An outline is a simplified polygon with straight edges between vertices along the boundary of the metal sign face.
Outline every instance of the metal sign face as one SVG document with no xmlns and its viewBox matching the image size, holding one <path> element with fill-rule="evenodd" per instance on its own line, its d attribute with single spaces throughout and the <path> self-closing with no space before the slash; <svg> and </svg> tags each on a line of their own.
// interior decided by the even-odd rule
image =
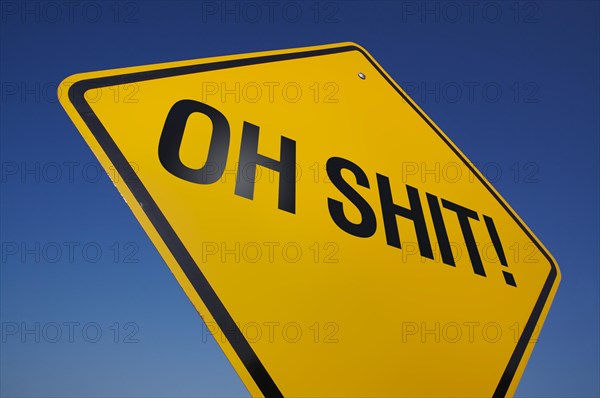
<svg viewBox="0 0 600 398">
<path fill-rule="evenodd" d="M 349 42 L 323 46 L 172 63 L 81 74 L 70 77 L 62 84 L 72 84 L 63 106 L 105 169 L 118 171 L 116 185 L 253 396 L 503 396 L 514 392 L 558 285 L 561 275 L 551 255 L 484 177 L 363 48 Z M 115 93 L 135 92 L 137 101 L 117 100 Z"/>
</svg>

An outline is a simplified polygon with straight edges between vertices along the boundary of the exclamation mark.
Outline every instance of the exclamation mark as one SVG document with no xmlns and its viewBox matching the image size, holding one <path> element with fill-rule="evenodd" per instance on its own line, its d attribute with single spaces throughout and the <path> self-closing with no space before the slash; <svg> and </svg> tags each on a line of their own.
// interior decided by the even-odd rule
<svg viewBox="0 0 600 398">
<path fill-rule="evenodd" d="M 508 267 L 505 255 L 499 236 L 493 221 L 490 217 L 483 215 L 490 236 L 495 249 L 498 255 L 500 262 L 504 267 Z M 502 270 L 503 274 L 506 284 L 516 287 L 516 282 L 512 273 Z"/>
</svg>

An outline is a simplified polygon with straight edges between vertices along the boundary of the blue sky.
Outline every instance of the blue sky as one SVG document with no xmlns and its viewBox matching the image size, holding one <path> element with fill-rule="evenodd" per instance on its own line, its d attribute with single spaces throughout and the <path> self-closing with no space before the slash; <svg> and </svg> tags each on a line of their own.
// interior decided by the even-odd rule
<svg viewBox="0 0 600 398">
<path fill-rule="evenodd" d="M 551 1 L 473 3 L 469 2 L 360 1 L 228 2 L 229 13 L 220 13 L 224 3 L 212 1 L 74 1 L 68 2 L 2 1 L 0 37 L 1 77 L 1 223 L 0 314 L 2 326 L 0 386 L 1 396 L 244 396 L 248 393 L 135 218 L 57 101 L 56 86 L 66 77 L 77 72 L 348 41 L 360 43 L 484 173 L 555 257 L 562 271 L 562 283 L 516 394 L 520 396 L 586 397 L 599 396 L 599 75 L 599 2 Z"/>
</svg>

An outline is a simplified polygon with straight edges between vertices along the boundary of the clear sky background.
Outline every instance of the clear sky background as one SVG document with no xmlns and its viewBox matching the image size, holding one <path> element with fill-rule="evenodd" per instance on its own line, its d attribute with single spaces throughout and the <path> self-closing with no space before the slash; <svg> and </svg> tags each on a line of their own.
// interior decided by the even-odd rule
<svg viewBox="0 0 600 398">
<path fill-rule="evenodd" d="M 57 101 L 56 88 L 60 81 L 73 73 L 155 63 L 354 40 L 366 48 L 387 71 L 483 172 L 552 253 L 562 270 L 562 283 L 516 394 L 522 397 L 592 397 L 600 395 L 599 386 L 599 4 L 594 1 L 461 2 L 365 1 L 275 1 L 271 16 L 267 3 L 227 2 L 233 14 L 209 13 L 223 6 L 221 2 L 106 1 L 60 2 L 1 1 L 1 205 L 1 296 L 0 395 L 9 397 L 66 396 L 244 396 L 248 393 L 214 340 L 206 335 L 204 324 L 136 220 Z"/>
</svg>

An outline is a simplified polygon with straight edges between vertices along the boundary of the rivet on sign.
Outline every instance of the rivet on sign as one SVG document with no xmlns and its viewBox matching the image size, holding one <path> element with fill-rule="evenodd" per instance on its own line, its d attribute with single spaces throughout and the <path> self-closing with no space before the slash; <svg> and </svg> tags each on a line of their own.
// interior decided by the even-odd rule
<svg viewBox="0 0 600 398">
<path fill-rule="evenodd" d="M 358 75 L 361 79 L 365 80 L 366 79 L 366 75 L 364 73 L 360 72 L 359 71 Z"/>
</svg>

